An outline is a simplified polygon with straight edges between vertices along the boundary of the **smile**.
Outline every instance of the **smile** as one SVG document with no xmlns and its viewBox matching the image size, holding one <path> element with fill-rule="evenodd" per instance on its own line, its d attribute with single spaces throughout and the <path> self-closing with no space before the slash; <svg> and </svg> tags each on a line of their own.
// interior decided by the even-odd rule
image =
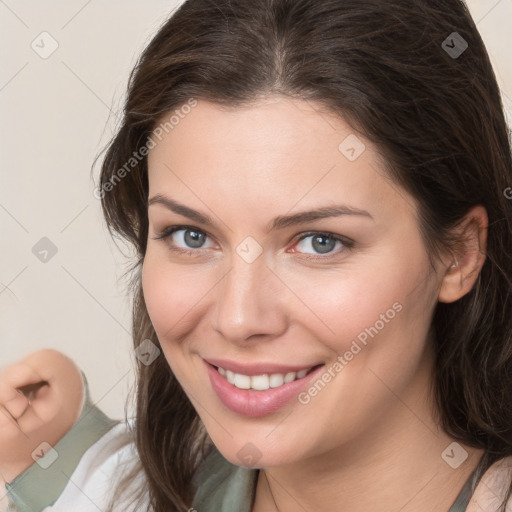
<svg viewBox="0 0 512 512">
<path fill-rule="evenodd" d="M 251 376 L 238 373 L 219 367 L 217 369 L 218 373 L 224 377 L 231 384 L 240 389 L 249 389 L 261 391 L 267 390 L 270 388 L 277 388 L 306 376 L 313 368 L 304 369 L 297 372 L 277 373 L 257 375 Z"/>
<path fill-rule="evenodd" d="M 209 359 L 204 361 L 209 380 L 213 390 L 222 404 L 234 413 L 250 417 L 260 417 L 276 412 L 287 404 L 321 374 L 324 363 L 308 367 L 289 367 L 266 364 L 248 365 L 243 365 L 233 362 L 224 362 L 224 366 L 230 366 L 231 370 L 219 365 L 213 364 L 213 360 Z"/>
</svg>

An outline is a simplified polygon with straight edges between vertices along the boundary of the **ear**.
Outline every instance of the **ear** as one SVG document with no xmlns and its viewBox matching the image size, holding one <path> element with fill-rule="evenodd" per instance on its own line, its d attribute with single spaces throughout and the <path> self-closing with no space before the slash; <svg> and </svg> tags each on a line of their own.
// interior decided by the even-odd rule
<svg viewBox="0 0 512 512">
<path fill-rule="evenodd" d="M 472 208 L 465 216 L 460 225 L 456 228 L 463 237 L 463 241 L 456 254 L 452 255 L 452 258 L 445 262 L 441 268 L 444 274 L 439 292 L 438 301 L 448 303 L 453 302 L 461 298 L 471 290 L 478 276 L 486 258 L 488 219 L 487 212 L 483 206 L 479 205 Z"/>
</svg>

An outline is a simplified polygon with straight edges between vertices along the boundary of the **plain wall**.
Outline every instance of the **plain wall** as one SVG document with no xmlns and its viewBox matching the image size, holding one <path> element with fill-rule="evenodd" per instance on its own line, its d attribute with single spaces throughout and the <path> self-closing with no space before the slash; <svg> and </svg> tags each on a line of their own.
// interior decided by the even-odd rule
<svg viewBox="0 0 512 512">
<path fill-rule="evenodd" d="M 127 261 L 110 238 L 101 215 L 100 204 L 93 194 L 95 184 L 91 177 L 91 163 L 112 134 L 125 91 L 128 75 L 140 51 L 178 3 L 155 0 L 140 2 L 115 0 L 34 2 L 12 0 L 0 3 L 0 31 L 2 43 L 2 65 L 0 69 L 1 160 L 0 187 L 0 343 L 1 351 L 0 368 L 39 348 L 48 347 L 60 350 L 73 358 L 87 375 L 93 400 L 110 416 L 121 419 L 128 390 L 133 382 L 130 329 L 130 304 L 121 277 Z M 510 123 L 512 119 L 512 30 L 512 0 L 472 1 L 469 6 L 492 59 Z M 31 250 L 45 236 L 56 246 L 57 253 L 43 263 Z M 45 30 L 58 44 L 57 50 L 44 60 L 31 46 L 33 40 L 39 52 L 49 51 L 52 41 L 48 36 L 39 36 Z"/>
</svg>

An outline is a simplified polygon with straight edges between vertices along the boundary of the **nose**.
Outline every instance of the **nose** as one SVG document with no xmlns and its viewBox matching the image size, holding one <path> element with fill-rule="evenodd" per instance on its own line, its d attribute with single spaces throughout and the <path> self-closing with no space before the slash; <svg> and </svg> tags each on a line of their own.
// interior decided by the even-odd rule
<svg viewBox="0 0 512 512">
<path fill-rule="evenodd" d="M 267 265 L 262 255 L 250 264 L 235 254 L 231 268 L 216 288 L 217 292 L 214 309 L 213 320 L 213 328 L 225 339 L 233 343 L 244 344 L 251 340 L 271 339 L 282 335 L 287 328 L 288 316 L 285 308 L 286 294 L 284 285 Z"/>
</svg>

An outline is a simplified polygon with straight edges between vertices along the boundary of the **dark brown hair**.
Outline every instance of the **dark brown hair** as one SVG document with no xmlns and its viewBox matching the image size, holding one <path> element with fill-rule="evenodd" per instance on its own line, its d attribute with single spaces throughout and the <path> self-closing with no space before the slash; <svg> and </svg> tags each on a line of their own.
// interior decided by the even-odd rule
<svg viewBox="0 0 512 512">
<path fill-rule="evenodd" d="M 358 132 L 375 144 L 384 159 L 389 178 L 418 200 L 421 231 L 431 262 L 445 250 L 454 252 L 459 242 L 453 229 L 473 205 L 484 205 L 489 219 L 486 260 L 472 290 L 455 303 L 438 303 L 432 319 L 436 359 L 433 391 L 441 425 L 448 434 L 466 445 L 486 449 L 478 471 L 480 476 L 493 462 L 512 454 L 512 300 L 512 203 L 504 193 L 512 184 L 511 142 L 495 77 L 486 49 L 464 2 L 457 0 L 188 0 L 173 13 L 144 50 L 130 77 L 122 124 L 106 150 L 100 178 L 103 211 L 111 234 L 129 241 L 138 254 L 133 266 L 133 341 L 136 348 L 145 338 L 159 344 L 145 305 L 140 276 L 148 234 L 147 202 L 148 194 L 147 158 L 141 158 L 120 178 L 119 170 L 146 141 L 163 117 L 192 98 L 209 100 L 227 108 L 247 107 L 270 93 L 308 100 L 342 116 Z M 138 362 L 134 437 L 147 482 L 151 505 L 155 512 L 187 510 L 195 493 L 191 479 L 211 443 L 198 416 L 163 356 L 148 366 Z M 454 46 L 453 36 L 469 45 L 459 56 L 448 50 Z"/>
</svg>

